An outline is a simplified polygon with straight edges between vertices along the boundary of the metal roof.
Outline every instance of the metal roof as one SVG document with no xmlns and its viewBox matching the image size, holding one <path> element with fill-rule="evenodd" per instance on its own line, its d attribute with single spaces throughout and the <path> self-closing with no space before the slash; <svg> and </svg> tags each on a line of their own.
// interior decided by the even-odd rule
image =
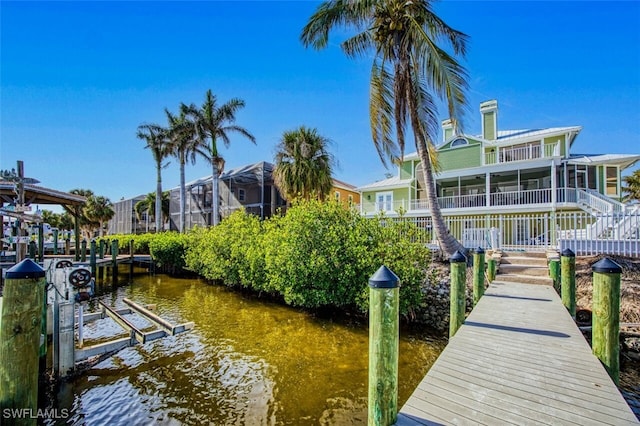
<svg viewBox="0 0 640 426">
<path fill-rule="evenodd" d="M 578 164 L 595 165 L 608 164 L 617 165 L 625 169 L 633 165 L 640 160 L 640 155 L 628 154 L 608 154 L 596 155 L 572 154 L 567 162 L 570 164 Z"/>
<path fill-rule="evenodd" d="M 358 191 L 372 190 L 377 189 L 390 189 L 398 187 L 404 187 L 411 183 L 413 179 L 401 179 L 397 176 L 391 178 L 379 181 L 366 185 L 357 188 Z"/>
<path fill-rule="evenodd" d="M 85 197 L 78 195 L 51 189 L 31 184 L 24 184 L 25 204 L 50 204 L 66 206 L 78 206 L 83 204 L 87 201 Z M 0 200 L 5 203 L 13 203 L 16 197 L 15 188 L 15 182 L 0 180 Z"/>
</svg>

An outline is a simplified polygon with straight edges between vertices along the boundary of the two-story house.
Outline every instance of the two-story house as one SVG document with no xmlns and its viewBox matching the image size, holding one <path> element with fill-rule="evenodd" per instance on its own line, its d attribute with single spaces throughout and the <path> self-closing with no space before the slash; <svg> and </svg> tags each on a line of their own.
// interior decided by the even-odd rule
<svg viewBox="0 0 640 426">
<path fill-rule="evenodd" d="M 492 100 L 480 104 L 482 131 L 479 135 L 457 134 L 450 120 L 443 121 L 443 141 L 436 146 L 440 167 L 435 176 L 439 204 L 449 223 L 450 231 L 468 247 L 488 246 L 487 230 L 495 227 L 502 232 L 502 246 L 555 245 L 557 239 L 569 235 L 569 224 L 562 223 L 570 213 L 580 213 L 580 223 L 573 224 L 573 236 L 580 234 L 585 238 L 594 239 L 604 232 L 604 225 L 595 225 L 599 216 L 620 214 L 629 210 L 621 201 L 621 172 L 640 160 L 640 155 L 618 154 L 575 154 L 574 143 L 583 127 L 578 126 L 517 130 L 499 130 L 498 125 L 498 101 Z M 366 215 L 374 215 L 382 212 L 391 217 L 401 214 L 406 217 L 429 218 L 429 212 L 425 194 L 422 168 L 417 153 L 405 156 L 395 176 L 361 187 L 361 212 Z M 637 235 L 638 231 L 627 224 L 625 230 L 627 234 Z M 606 227 L 611 234 L 611 222 Z"/>
</svg>

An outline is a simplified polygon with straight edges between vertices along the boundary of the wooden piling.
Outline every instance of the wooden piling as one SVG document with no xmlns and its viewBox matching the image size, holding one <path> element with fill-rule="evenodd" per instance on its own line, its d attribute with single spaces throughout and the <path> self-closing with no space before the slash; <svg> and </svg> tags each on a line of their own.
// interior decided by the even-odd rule
<svg viewBox="0 0 640 426">
<path fill-rule="evenodd" d="M 485 288 L 484 276 L 485 268 L 484 251 L 481 247 L 475 250 L 473 257 L 473 305 L 475 306 L 483 295 Z"/>
<path fill-rule="evenodd" d="M 593 304 L 592 327 L 592 351 L 600 360 L 616 385 L 619 383 L 619 322 L 620 300 L 620 283 L 622 267 L 608 258 L 604 258 L 592 265 L 593 279 Z"/>
<path fill-rule="evenodd" d="M 67 238 L 65 240 L 65 255 L 70 255 L 71 251 L 70 246 L 70 240 L 71 239 Z"/>
<path fill-rule="evenodd" d="M 118 241 L 119 240 L 115 239 L 111 241 L 111 245 L 112 267 L 112 276 L 114 283 L 117 282 L 118 268 L 117 260 L 118 252 Z"/>
<path fill-rule="evenodd" d="M 7 409 L 15 409 L 37 411 L 39 356 L 41 336 L 42 309 L 46 282 L 45 271 L 37 264 L 30 259 L 26 259 L 7 271 L 3 293 L 3 300 L 0 327 L 0 415 Z M 36 418 L 25 417 L 20 419 L 11 419 L 12 424 L 36 425 Z"/>
<path fill-rule="evenodd" d="M 576 292 L 575 269 L 575 255 L 573 251 L 569 249 L 565 249 L 561 254 L 561 295 L 562 301 L 572 317 L 575 318 L 576 312 Z"/>
<path fill-rule="evenodd" d="M 92 239 L 90 243 L 90 265 L 91 273 L 93 277 L 96 277 L 97 268 L 96 267 L 96 243 L 95 239 Z"/>
<path fill-rule="evenodd" d="M 82 262 L 86 262 L 87 243 L 86 239 L 83 239 L 81 243 L 81 247 L 80 260 Z"/>
<path fill-rule="evenodd" d="M 58 345 L 56 349 L 54 346 L 54 354 L 57 358 L 57 362 L 54 362 L 54 369 L 56 374 L 61 377 L 65 377 L 72 372 L 75 366 L 75 339 L 74 334 L 75 322 L 74 303 L 71 301 L 60 303 L 58 307 L 58 322 L 59 332 L 57 338 L 54 338 L 54 345 L 57 340 Z"/>
<path fill-rule="evenodd" d="M 466 259 L 464 255 L 457 250 L 450 259 L 451 270 L 450 277 L 450 317 L 449 338 L 453 337 L 464 321 L 466 308 Z"/>
<path fill-rule="evenodd" d="M 496 259 L 491 256 L 490 256 L 487 261 L 487 276 L 489 283 L 493 282 L 495 279 L 496 275 L 497 263 Z"/>
<path fill-rule="evenodd" d="M 29 258 L 35 261 L 36 259 L 36 253 L 37 249 L 36 242 L 34 241 L 30 241 L 28 245 L 28 254 Z"/>
<path fill-rule="evenodd" d="M 553 281 L 553 286 L 558 294 L 560 291 L 560 259 L 556 257 L 549 259 L 549 275 Z"/>
<path fill-rule="evenodd" d="M 53 231 L 53 254 L 56 255 L 58 254 L 58 240 L 59 232 L 57 228 L 54 228 Z"/>
<path fill-rule="evenodd" d="M 399 278 L 385 266 L 381 266 L 369 280 L 370 292 L 369 362 L 368 393 L 368 426 L 388 426 L 394 424 L 397 416 L 399 329 Z"/>
</svg>

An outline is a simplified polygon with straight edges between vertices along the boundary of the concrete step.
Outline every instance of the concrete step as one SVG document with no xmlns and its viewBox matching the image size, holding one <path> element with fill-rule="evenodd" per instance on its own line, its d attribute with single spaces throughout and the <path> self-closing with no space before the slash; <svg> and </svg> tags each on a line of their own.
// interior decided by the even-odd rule
<svg viewBox="0 0 640 426">
<path fill-rule="evenodd" d="M 508 264 L 502 263 L 499 269 L 500 273 L 507 274 L 525 275 L 532 276 L 538 276 L 549 277 L 549 269 L 546 265 L 542 266 L 529 265 L 515 264 Z"/>
<path fill-rule="evenodd" d="M 546 251 L 535 252 L 513 251 L 504 251 L 502 252 L 502 256 L 503 258 L 512 257 L 517 257 L 538 258 L 542 258 L 546 259 L 547 255 Z"/>
<path fill-rule="evenodd" d="M 534 276 L 529 275 L 507 274 L 498 274 L 493 282 L 512 282 L 529 284 L 546 285 L 553 286 L 553 281 L 550 277 Z"/>
<path fill-rule="evenodd" d="M 537 257 L 522 257 L 509 256 L 511 257 L 501 258 L 501 265 L 525 265 L 543 267 L 548 267 L 547 258 Z"/>
</svg>

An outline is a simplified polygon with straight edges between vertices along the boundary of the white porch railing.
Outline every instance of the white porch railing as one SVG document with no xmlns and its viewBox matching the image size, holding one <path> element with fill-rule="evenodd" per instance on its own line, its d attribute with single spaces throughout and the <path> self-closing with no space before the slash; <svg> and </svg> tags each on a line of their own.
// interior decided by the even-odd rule
<svg viewBox="0 0 640 426">
<path fill-rule="evenodd" d="M 507 163 L 508 162 L 524 161 L 541 158 L 547 158 L 555 156 L 559 156 L 560 146 L 558 143 L 554 144 L 548 144 L 544 145 L 537 143 L 531 143 L 526 146 L 522 146 L 506 148 L 498 148 L 494 151 L 485 153 L 485 164 Z"/>
<path fill-rule="evenodd" d="M 640 210 L 616 215 L 605 215 L 595 216 L 588 212 L 570 213 L 551 213 L 520 215 L 508 215 L 504 214 L 475 216 L 444 216 L 448 231 L 467 248 L 472 249 L 477 247 L 507 250 L 530 251 L 563 250 L 568 247 L 578 255 L 590 255 L 603 254 L 627 256 L 640 258 Z M 389 219 L 410 221 L 426 231 L 424 243 L 438 248 L 437 240 L 432 233 L 432 217 L 398 217 Z M 597 232 L 593 230 L 596 223 L 600 223 L 597 228 Z"/>
</svg>

